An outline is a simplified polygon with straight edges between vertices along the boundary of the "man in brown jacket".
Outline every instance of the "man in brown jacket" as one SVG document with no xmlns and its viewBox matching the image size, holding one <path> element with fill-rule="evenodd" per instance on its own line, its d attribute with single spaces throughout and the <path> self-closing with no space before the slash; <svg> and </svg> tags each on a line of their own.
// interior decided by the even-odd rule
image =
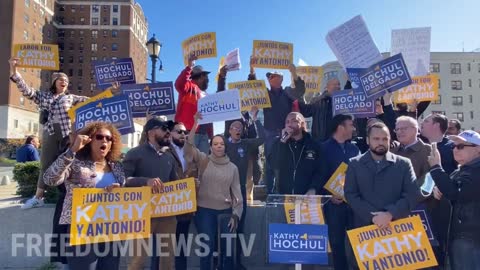
<svg viewBox="0 0 480 270">
<path fill-rule="evenodd" d="M 423 184 L 424 178 L 430 167 L 427 159 L 431 152 L 431 146 L 423 142 L 419 139 L 417 137 L 419 130 L 418 122 L 414 118 L 407 116 L 400 116 L 396 121 L 395 131 L 400 145 L 392 149 L 392 153 L 405 157 L 410 159 L 414 169 L 417 180 L 417 184 Z"/>
</svg>

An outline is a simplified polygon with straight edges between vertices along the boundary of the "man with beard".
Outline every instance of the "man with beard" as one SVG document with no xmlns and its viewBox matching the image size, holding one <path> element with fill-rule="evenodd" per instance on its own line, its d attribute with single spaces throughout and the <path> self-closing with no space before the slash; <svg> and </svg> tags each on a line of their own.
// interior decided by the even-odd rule
<svg viewBox="0 0 480 270">
<path fill-rule="evenodd" d="M 274 142 L 271 155 L 266 157 L 271 160 L 277 181 L 276 182 L 276 188 L 279 194 L 286 194 L 315 195 L 322 187 L 322 177 L 321 173 L 325 171 L 325 162 L 320 156 L 320 148 L 313 140 L 310 134 L 307 132 L 305 119 L 302 114 L 296 112 L 292 112 L 287 115 L 285 122 L 285 127 L 281 132 L 282 136 Z"/>
<path fill-rule="evenodd" d="M 210 72 L 204 70 L 202 66 L 196 65 L 195 67 L 195 60 L 198 58 L 194 55 L 190 55 L 187 66 L 179 75 L 175 82 L 175 87 L 178 93 L 178 103 L 175 117 L 175 121 L 184 123 L 185 127 L 189 130 L 193 127 L 194 121 L 194 116 L 197 111 L 198 100 L 206 96 L 207 95 L 206 91 L 208 87 L 208 81 L 209 83 L 208 75 Z M 201 151 L 208 154 L 209 148 L 209 144 L 208 140 L 213 136 L 213 124 L 200 125 L 197 131 L 196 130 L 195 143 L 196 147 Z"/>
<path fill-rule="evenodd" d="M 419 196 L 419 192 L 415 182 L 415 174 L 411 163 L 409 159 L 394 154 L 389 151 L 390 141 L 390 135 L 388 127 L 382 123 L 375 123 L 367 129 L 367 142 L 369 146 L 369 151 L 357 157 L 351 159 L 347 169 L 344 190 L 345 196 L 354 213 L 353 227 L 356 228 L 374 224 L 381 229 L 387 228 L 391 221 L 408 217 L 411 211 L 417 204 L 417 199 Z M 358 269 L 352 251 L 350 247 L 348 250 L 350 263 L 354 269 Z"/>
<path fill-rule="evenodd" d="M 147 138 L 146 142 L 132 149 L 127 153 L 123 162 L 124 171 L 127 178 L 126 187 L 134 187 L 147 186 L 150 178 L 157 178 L 153 186 L 158 188 L 165 182 L 176 180 L 178 179 L 175 169 L 175 158 L 167 151 L 170 144 L 170 134 L 169 127 L 171 123 L 163 121 L 158 118 L 153 118 L 148 120 L 144 128 Z M 161 240 L 161 244 L 158 245 L 160 254 L 160 269 L 175 269 L 174 254 L 174 246 L 171 237 L 176 231 L 176 216 L 171 217 L 152 218 L 151 223 L 151 230 L 152 234 L 162 234 Z M 128 269 L 131 270 L 143 269 L 145 260 L 147 256 L 146 252 L 141 244 L 141 240 L 134 240 L 133 243 L 134 252 Z"/>
<path fill-rule="evenodd" d="M 169 146 L 170 153 L 172 154 L 175 159 L 176 172 L 179 179 L 182 179 L 192 177 L 197 177 L 197 169 L 194 163 L 188 161 L 184 154 L 184 147 L 186 140 L 187 132 L 185 125 L 182 123 L 175 123 L 171 131 L 171 142 Z M 178 243 L 188 239 L 189 228 L 192 216 L 191 214 L 177 215 L 176 238 Z M 185 250 L 181 249 L 179 254 L 176 254 L 175 263 L 176 270 L 187 270 L 187 258 L 185 255 Z"/>
</svg>

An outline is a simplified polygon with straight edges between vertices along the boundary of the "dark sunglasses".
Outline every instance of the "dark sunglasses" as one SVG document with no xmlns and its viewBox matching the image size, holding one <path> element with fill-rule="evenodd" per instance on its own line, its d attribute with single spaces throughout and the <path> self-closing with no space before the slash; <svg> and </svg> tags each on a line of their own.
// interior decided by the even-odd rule
<svg viewBox="0 0 480 270">
<path fill-rule="evenodd" d="M 189 133 L 185 130 L 175 130 L 175 132 L 179 134 L 183 134 L 187 135 Z"/>
<path fill-rule="evenodd" d="M 99 134 L 96 134 L 95 137 L 95 139 L 99 141 L 103 141 L 105 139 L 110 142 L 114 140 L 113 139 L 112 136 Z"/>
<path fill-rule="evenodd" d="M 457 150 L 462 150 L 466 147 L 475 147 L 478 145 L 464 144 L 460 144 L 456 145 L 453 147 L 459 149 Z"/>
</svg>

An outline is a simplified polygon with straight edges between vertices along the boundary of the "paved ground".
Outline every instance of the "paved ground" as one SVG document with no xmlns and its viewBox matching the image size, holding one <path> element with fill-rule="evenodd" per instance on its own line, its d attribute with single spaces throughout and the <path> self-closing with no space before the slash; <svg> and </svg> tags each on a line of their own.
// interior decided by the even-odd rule
<svg viewBox="0 0 480 270">
<path fill-rule="evenodd" d="M 54 205 L 46 205 L 45 207 L 26 210 L 21 210 L 20 197 L 16 195 L 16 183 L 12 178 L 12 167 L 0 167 L 0 180 L 3 175 L 9 175 L 12 180 L 12 184 L 5 186 L 0 186 L 0 218 L 1 222 L 0 231 L 0 269 L 30 270 L 37 269 L 48 269 L 40 267 L 47 265 L 49 258 L 43 255 L 38 256 L 35 252 L 42 253 L 46 250 L 45 246 L 45 241 L 43 241 L 37 250 L 30 248 L 25 248 L 24 243 L 33 241 L 28 237 L 33 237 L 37 235 L 43 235 L 51 233 L 51 221 L 53 217 Z M 264 239 L 257 236 L 265 234 L 262 223 L 265 219 L 265 207 L 249 207 L 247 220 L 256 221 L 246 224 L 246 231 L 255 232 L 257 235 L 251 256 L 245 259 L 245 265 L 247 269 L 258 270 L 277 269 L 275 270 L 288 269 L 280 265 L 272 266 L 267 266 L 265 263 L 264 248 Z M 197 267 L 189 267 L 189 269 L 198 269 L 198 257 L 191 257 L 189 260 L 189 265 Z M 126 269 L 127 259 L 122 258 L 121 266 L 121 270 Z M 302 269 L 332 269 L 330 268 L 308 268 L 304 266 Z M 53 270 L 51 267 L 47 270 Z"/>
</svg>

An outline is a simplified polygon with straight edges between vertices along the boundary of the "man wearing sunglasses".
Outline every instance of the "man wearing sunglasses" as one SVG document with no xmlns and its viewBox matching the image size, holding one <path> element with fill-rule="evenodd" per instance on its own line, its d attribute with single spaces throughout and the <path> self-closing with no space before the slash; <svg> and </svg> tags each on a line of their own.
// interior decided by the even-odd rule
<svg viewBox="0 0 480 270">
<path fill-rule="evenodd" d="M 454 143 L 454 148 L 453 153 L 455 159 L 461 166 L 450 175 L 444 171 L 441 165 L 441 155 L 437 148 L 436 144 L 432 144 L 432 151 L 431 155 L 427 160 L 432 167 L 430 171 L 433 179 L 445 198 L 454 202 L 452 219 L 450 233 L 449 237 L 451 242 L 449 247 L 451 264 L 453 270 L 464 269 L 480 269 L 480 197 L 478 193 L 480 189 L 480 134 L 472 130 L 468 130 L 461 133 L 457 136 L 448 136 Z"/>
<path fill-rule="evenodd" d="M 171 153 L 168 151 L 170 143 L 170 132 L 169 127 L 173 126 L 171 121 L 164 121 L 159 118 L 155 117 L 145 123 L 144 131 L 146 136 L 146 141 L 128 152 L 123 161 L 123 165 L 127 182 L 126 186 L 130 187 L 151 186 L 154 192 L 158 192 L 163 183 L 179 179 L 175 169 L 175 160 Z M 159 269 L 174 269 L 174 257 L 175 251 L 172 236 L 176 231 L 176 216 L 168 217 L 152 218 L 151 223 L 151 231 L 152 235 L 161 234 L 159 239 L 162 243 L 158 246 L 160 257 Z M 134 255 L 130 261 L 129 270 L 143 269 L 147 254 L 138 242 L 134 240 L 133 248 L 138 250 L 134 250 Z"/>
</svg>

